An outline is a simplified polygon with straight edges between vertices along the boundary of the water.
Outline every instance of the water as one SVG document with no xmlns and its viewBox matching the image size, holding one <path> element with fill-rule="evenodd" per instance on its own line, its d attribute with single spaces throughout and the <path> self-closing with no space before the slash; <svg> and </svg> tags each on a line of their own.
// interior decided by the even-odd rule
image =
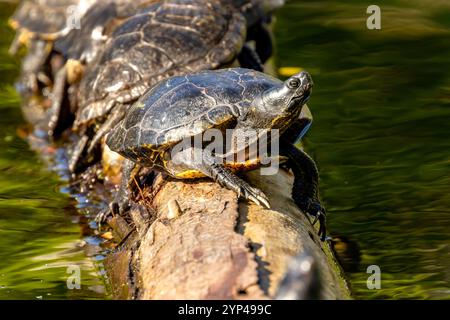
<svg viewBox="0 0 450 320">
<path fill-rule="evenodd" d="M 277 39 L 277 64 L 282 67 L 301 67 L 310 71 L 316 83 L 310 104 L 315 120 L 306 140 L 306 146 L 320 166 L 322 195 L 329 212 L 329 229 L 336 234 L 343 234 L 358 242 L 362 251 L 362 272 L 349 274 L 355 297 L 365 299 L 450 298 L 449 202 L 450 96 L 450 2 L 420 0 L 382 1 L 382 31 L 366 30 L 366 7 L 372 3 L 361 1 L 317 1 L 292 1 L 279 13 L 275 30 Z M 23 122 L 19 108 L 19 100 L 11 85 L 17 75 L 17 63 L 7 56 L 7 48 L 12 38 L 12 32 L 4 27 L 6 19 L 12 12 L 13 4 L 0 3 L 0 171 L 0 299 L 104 298 L 104 284 L 101 274 L 101 254 L 97 245 L 100 239 L 90 236 L 92 231 L 75 211 L 75 202 L 66 194 L 59 191 L 65 186 L 29 148 L 27 143 L 15 133 Z M 382 286 L 380 290 L 367 290 L 365 268 L 373 263 L 381 267 Z M 81 290 L 68 290 L 66 282 L 68 265 L 81 266 Z"/>
<path fill-rule="evenodd" d="M 401 0 L 380 2 L 382 13 L 382 30 L 367 30 L 366 25 L 366 8 L 373 2 L 344 0 L 338 1 L 292 1 L 280 12 L 276 30 L 278 66 L 287 67 L 297 66 L 307 69 L 312 75 L 315 85 L 309 105 L 315 119 L 306 141 L 307 148 L 317 161 L 321 172 L 322 195 L 329 212 L 329 227 L 332 232 L 346 235 L 359 243 L 362 251 L 362 271 L 349 275 L 355 297 L 365 299 L 450 298 L 450 209 L 450 121 L 450 1 Z M 366 268 L 373 263 L 381 268 L 381 290 L 368 290 Z"/>
<path fill-rule="evenodd" d="M 74 210 L 74 201 L 61 191 L 66 186 L 38 157 L 35 152 L 31 151 L 26 141 L 19 137 L 17 130 L 24 122 L 19 108 L 20 102 L 12 85 L 17 75 L 18 61 L 13 61 L 6 52 L 14 34 L 6 26 L 6 20 L 12 13 L 14 8 L 12 4 L 0 2 L 0 72 L 1 76 L 0 81 L 0 299 L 89 299 L 105 297 L 105 287 L 101 272 L 101 262 L 102 256 L 95 237 L 91 237 L 89 227 L 80 222 L 81 217 Z M 69 276 L 77 274 L 73 271 L 67 274 L 68 267 L 80 269 L 80 289 L 68 290 L 67 281 Z"/>
</svg>

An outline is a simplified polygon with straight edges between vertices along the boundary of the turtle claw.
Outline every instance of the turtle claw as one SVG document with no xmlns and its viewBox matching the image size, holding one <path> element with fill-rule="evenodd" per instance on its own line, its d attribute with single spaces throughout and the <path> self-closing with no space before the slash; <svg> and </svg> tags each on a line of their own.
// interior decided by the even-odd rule
<svg viewBox="0 0 450 320">
<path fill-rule="evenodd" d="M 241 193 L 244 198 L 250 200 L 256 204 L 265 208 L 270 209 L 270 204 L 268 198 L 263 192 L 256 188 L 254 188 L 248 185 L 249 186 L 242 186 L 241 189 Z"/>
<path fill-rule="evenodd" d="M 109 216 L 113 215 L 113 213 L 109 207 L 102 210 L 98 213 L 94 219 L 94 220 L 97 224 L 100 229 L 101 227 L 101 225 L 106 222 Z"/>
<path fill-rule="evenodd" d="M 121 215 L 125 212 L 126 212 L 129 207 L 129 202 L 126 198 L 126 200 L 117 201 L 115 200 L 110 203 L 108 207 L 100 211 L 94 219 L 100 228 L 103 223 L 107 222 L 108 218 L 111 216 Z"/>
<path fill-rule="evenodd" d="M 318 234 L 321 240 L 321 241 L 325 241 L 327 239 L 326 230 L 326 215 L 324 211 L 318 211 L 316 214 L 316 216 L 315 221 L 313 225 L 314 225 L 316 221 L 319 221 L 319 229 Z"/>
<path fill-rule="evenodd" d="M 261 200 L 263 204 L 267 209 L 271 209 L 271 207 L 269 201 L 265 199 L 260 199 L 260 202 Z"/>
<path fill-rule="evenodd" d="M 319 229 L 318 234 L 322 241 L 325 241 L 327 237 L 326 234 L 326 212 L 320 203 L 321 202 L 316 201 L 306 198 L 298 198 L 294 199 L 299 207 L 303 212 L 308 214 L 313 217 L 314 217 L 313 222 L 309 219 L 313 227 L 319 221 Z"/>
<path fill-rule="evenodd" d="M 314 220 L 310 223 L 314 226 L 316 224 L 319 218 L 320 213 L 321 214 L 319 210 L 316 214 Z"/>
<path fill-rule="evenodd" d="M 247 198 L 259 206 L 265 207 L 266 209 L 270 209 L 270 203 L 265 199 L 264 199 L 261 197 L 256 198 L 252 196 L 250 196 Z"/>
<path fill-rule="evenodd" d="M 219 164 L 213 163 L 209 169 L 211 171 L 210 176 L 217 181 L 223 186 L 237 193 L 238 198 L 242 198 L 251 201 L 260 206 L 265 208 L 270 209 L 270 205 L 268 197 L 259 189 L 253 187 L 245 181 L 236 176 L 233 172 Z"/>
</svg>

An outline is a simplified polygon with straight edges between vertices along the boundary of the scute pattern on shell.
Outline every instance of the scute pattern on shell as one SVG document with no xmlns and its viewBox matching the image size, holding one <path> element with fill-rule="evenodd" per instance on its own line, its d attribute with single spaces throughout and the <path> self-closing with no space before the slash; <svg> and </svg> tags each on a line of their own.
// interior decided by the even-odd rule
<svg viewBox="0 0 450 320">
<path fill-rule="evenodd" d="M 107 144 L 112 150 L 139 161 L 141 154 L 149 155 L 148 151 L 165 150 L 185 138 L 197 135 L 208 129 L 217 127 L 246 113 L 252 102 L 259 94 L 271 88 L 283 86 L 283 82 L 268 75 L 252 70 L 240 68 L 232 68 L 213 71 L 204 71 L 194 74 L 174 77 L 161 82 L 150 90 L 131 107 L 120 125 L 110 132 L 107 139 Z"/>
<path fill-rule="evenodd" d="M 135 100 L 151 87 L 160 81 L 174 75 L 180 75 L 206 69 L 214 69 L 231 62 L 240 50 L 245 40 L 245 19 L 240 13 L 228 6 L 223 6 L 219 0 L 169 0 L 149 6 L 117 27 L 101 55 L 96 59 L 80 85 L 79 100 L 80 107 L 75 122 L 75 127 L 91 121 L 108 113 L 115 103 L 129 103 Z"/>
<path fill-rule="evenodd" d="M 87 61 L 91 60 L 88 57 L 94 49 L 96 42 L 92 37 L 92 33 L 96 26 L 105 27 L 112 20 L 119 16 L 116 3 L 112 0 L 104 1 L 98 3 L 89 10 L 87 12 L 82 18 L 81 16 L 80 24 L 83 27 L 79 29 L 72 29 L 67 35 L 56 41 L 55 46 L 55 50 L 62 53 L 66 59 L 70 58 L 71 59 Z M 98 46 L 102 41 L 98 38 Z"/>
</svg>

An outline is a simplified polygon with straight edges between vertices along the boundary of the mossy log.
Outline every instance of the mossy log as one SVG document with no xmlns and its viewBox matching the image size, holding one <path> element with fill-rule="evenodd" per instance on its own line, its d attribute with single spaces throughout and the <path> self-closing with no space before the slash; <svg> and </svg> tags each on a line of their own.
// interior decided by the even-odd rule
<svg viewBox="0 0 450 320">
<path fill-rule="evenodd" d="M 275 176 L 261 176 L 257 170 L 246 174 L 246 179 L 269 196 L 272 207 L 270 211 L 245 201 L 238 201 L 236 194 L 209 180 L 190 182 L 168 180 L 163 183 L 158 178 L 154 185 L 161 185 L 156 192 L 154 187 L 150 186 L 140 190 L 140 204 L 132 205 L 131 214 L 133 229 L 120 216 L 110 220 L 110 224 L 122 241 L 116 250 L 106 258 L 106 267 L 111 283 L 114 298 L 121 299 L 269 299 L 274 298 L 291 258 L 306 250 L 314 257 L 320 279 L 320 299 L 348 299 L 350 294 L 341 270 L 327 242 L 321 242 L 309 220 L 296 206 L 290 196 L 293 178 L 289 172 L 282 170 Z"/>
</svg>

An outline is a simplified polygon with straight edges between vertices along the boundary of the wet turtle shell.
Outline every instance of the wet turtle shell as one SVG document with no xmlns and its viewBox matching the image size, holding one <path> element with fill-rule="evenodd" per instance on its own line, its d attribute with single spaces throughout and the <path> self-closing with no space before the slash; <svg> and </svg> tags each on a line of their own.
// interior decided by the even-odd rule
<svg viewBox="0 0 450 320">
<path fill-rule="evenodd" d="M 231 63 L 241 48 L 245 39 L 245 19 L 240 12 L 218 0 L 167 0 L 150 6 L 127 20 L 117 27 L 101 54 L 92 62 L 90 70 L 80 84 L 79 97 L 79 108 L 74 125 L 75 129 L 79 126 L 106 115 L 115 104 L 126 104 L 135 100 L 156 83 L 171 76 L 206 69 L 214 69 Z"/>
<path fill-rule="evenodd" d="M 174 77 L 162 82 L 150 90 L 135 103 L 130 109 L 120 125 L 110 132 L 107 137 L 107 145 L 114 151 L 130 159 L 148 166 L 154 163 L 149 163 L 151 157 L 160 154 L 185 138 L 192 137 L 212 128 L 233 128 L 232 124 L 238 117 L 245 116 L 255 98 L 268 89 L 282 87 L 283 82 L 266 74 L 252 70 L 240 68 L 232 68 L 213 71 L 204 71 L 196 74 Z"/>
<path fill-rule="evenodd" d="M 71 30 L 71 26 L 67 24 L 68 17 L 76 11 L 80 16 L 97 0 L 29 0 L 22 1 L 18 8 L 10 19 L 9 22 L 12 27 L 22 33 L 27 35 L 27 40 L 23 39 L 25 43 L 32 38 L 37 38 L 42 40 L 53 41 L 66 34 Z"/>
<path fill-rule="evenodd" d="M 22 46 L 26 46 L 28 50 L 21 68 L 21 75 L 18 84 L 19 89 L 23 96 L 40 95 L 44 95 L 41 88 L 51 86 L 55 63 L 51 61 L 55 56 L 52 51 L 54 42 L 59 38 L 63 37 L 72 29 L 72 25 L 69 23 L 71 15 L 77 15 L 82 16 L 96 0 L 30 0 L 28 1 L 22 1 L 18 8 L 10 19 L 9 22 L 12 27 L 17 30 L 16 36 L 9 50 L 10 54 L 16 54 Z M 55 61 L 59 60 L 58 56 Z"/>
<path fill-rule="evenodd" d="M 134 1 L 124 0 L 110 0 L 106 1 L 99 1 L 90 7 L 80 20 L 81 29 L 73 29 L 66 35 L 58 39 L 55 43 L 55 50 L 63 54 L 66 59 L 81 61 L 83 63 L 88 63 L 92 61 L 110 36 L 116 27 L 127 18 L 134 14 L 145 6 L 158 0 L 138 0 Z"/>
</svg>

